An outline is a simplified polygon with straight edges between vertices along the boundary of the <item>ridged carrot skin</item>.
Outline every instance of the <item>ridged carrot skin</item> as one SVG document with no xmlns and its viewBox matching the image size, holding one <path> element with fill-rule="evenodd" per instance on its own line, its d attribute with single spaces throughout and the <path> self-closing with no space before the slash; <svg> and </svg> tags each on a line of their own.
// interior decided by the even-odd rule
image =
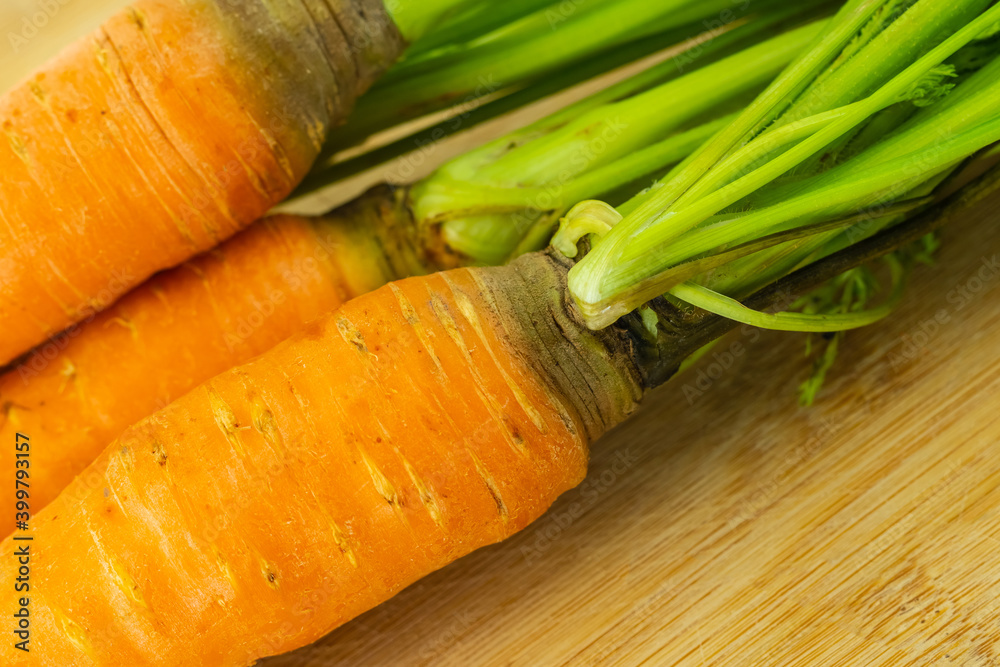
<svg viewBox="0 0 1000 667">
<path fill-rule="evenodd" d="M 546 255 L 530 255 L 502 269 L 463 269 L 394 283 L 355 300 L 251 362 L 221 374 L 121 435 L 81 478 L 33 521 L 31 600 L 33 643 L 30 658 L 4 645 L 4 664 L 70 667 L 80 665 L 242 665 L 307 644 L 382 601 L 419 578 L 477 548 L 499 541 L 525 527 L 585 476 L 589 442 L 632 412 L 641 393 L 641 378 L 622 331 L 587 332 L 565 307 L 565 268 Z M 2 577 L 12 575 L 14 542 L 8 538 L 0 547 Z M 14 608 L 17 595 L 8 586 L 0 596 L 4 608 Z"/>
<path fill-rule="evenodd" d="M 49 503 L 127 427 L 173 401 L 202 382 L 275 346 L 306 323 L 327 314 L 354 296 L 373 290 L 395 278 L 365 214 L 377 213 L 368 203 L 384 199 L 367 197 L 326 217 L 275 216 L 257 223 L 214 250 L 145 282 L 109 309 L 37 351 L 0 377 L 0 439 L 15 440 L 17 432 L 28 433 L 40 445 L 33 454 L 32 510 L 36 512 Z M 14 530 L 15 495 L 1 494 L 2 538 Z M 15 479 L 14 448 L 0 448 L 0 476 Z"/>
<path fill-rule="evenodd" d="M 378 0 L 139 0 L 0 99 L 0 322 L 17 324 L 0 332 L 0 365 L 71 325 L 90 316 L 157 271 L 175 265 L 219 243 L 261 216 L 286 196 L 310 168 L 330 128 L 344 121 L 356 99 L 402 51 L 403 40 Z"/>
</svg>

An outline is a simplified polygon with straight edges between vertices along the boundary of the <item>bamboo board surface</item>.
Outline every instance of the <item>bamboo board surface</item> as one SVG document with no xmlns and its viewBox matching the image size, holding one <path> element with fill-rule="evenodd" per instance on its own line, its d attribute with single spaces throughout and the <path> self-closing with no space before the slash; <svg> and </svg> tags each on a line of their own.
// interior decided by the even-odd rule
<svg viewBox="0 0 1000 667">
<path fill-rule="evenodd" d="M 508 542 L 478 552 L 429 577 L 311 647 L 261 663 L 267 667 L 458 665 L 1000 665 L 1000 345 L 1000 218 L 995 200 L 947 231 L 937 267 L 920 269 L 901 311 L 889 321 L 850 335 L 816 407 L 797 408 L 794 393 L 805 372 L 802 337 L 784 334 L 737 334 L 706 360 L 654 394 L 637 416 L 595 445 L 590 478 L 535 525 Z M 16 4 L 6 0 L 0 10 L 0 27 L 8 26 Z M 0 70 L 6 78 L 15 60 L 8 51 L 0 55 Z M 100 12 L 101 1 L 86 6 Z"/>
</svg>

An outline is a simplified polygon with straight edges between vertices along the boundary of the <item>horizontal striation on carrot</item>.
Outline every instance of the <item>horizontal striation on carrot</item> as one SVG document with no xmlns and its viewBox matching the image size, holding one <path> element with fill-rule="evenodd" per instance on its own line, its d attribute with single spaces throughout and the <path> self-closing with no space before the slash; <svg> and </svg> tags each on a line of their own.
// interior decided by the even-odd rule
<svg viewBox="0 0 1000 667">
<path fill-rule="evenodd" d="M 329 130 L 345 120 L 356 99 L 401 52 L 405 42 L 379 0 L 247 0 L 239 2 L 220 0 L 139 0 L 0 99 L 0 320 L 10 324 L 0 337 L 0 363 L 4 363 L 111 302 L 156 271 L 173 266 L 231 236 L 287 196 L 311 166 Z"/>
<path fill-rule="evenodd" d="M 368 204 L 370 197 L 322 218 L 276 216 L 259 222 L 212 251 L 149 280 L 111 307 L 35 352 L 0 377 L 0 439 L 28 432 L 38 442 L 51 443 L 33 452 L 33 510 L 43 508 L 127 426 L 165 406 L 201 382 L 274 346 L 307 322 L 319 318 L 351 298 L 374 289 L 397 277 L 387 259 L 377 262 L 380 247 L 369 227 L 355 219 L 382 209 Z M 1 536 L 13 531 L 14 495 L 0 495 Z M 15 471 L 14 451 L 0 447 L 0 473 L 13 479 Z"/>
<path fill-rule="evenodd" d="M 225 372 L 124 433 L 63 495 L 33 519 L 32 628 L 41 641 L 32 646 L 31 665 L 109 665 L 114 664 L 241 665 L 306 644 L 386 599 L 420 577 L 481 546 L 497 542 L 526 526 L 585 476 L 589 442 L 632 412 L 642 392 L 642 375 L 631 355 L 635 340 L 623 329 L 588 332 L 566 307 L 565 266 L 549 255 L 529 255 L 502 269 L 465 269 L 394 283 L 352 301 L 303 332 L 247 364 Z M 0 568 L 9 575 L 13 540 L 0 546 Z M 16 654 L 11 664 L 27 664 Z"/>
</svg>

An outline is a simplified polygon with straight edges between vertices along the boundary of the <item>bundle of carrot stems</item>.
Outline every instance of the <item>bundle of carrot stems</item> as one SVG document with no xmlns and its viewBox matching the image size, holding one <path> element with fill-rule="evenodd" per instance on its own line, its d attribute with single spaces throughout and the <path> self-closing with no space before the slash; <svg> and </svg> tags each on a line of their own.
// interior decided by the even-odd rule
<svg viewBox="0 0 1000 667">
<path fill-rule="evenodd" d="M 3 665 L 243 665 L 308 644 L 436 569 L 524 528 L 585 477 L 590 444 L 634 412 L 647 392 L 667 381 L 738 324 L 819 335 L 802 401 L 813 402 L 845 331 L 873 324 L 904 305 L 907 275 L 934 253 L 936 230 L 1000 187 L 997 167 L 970 181 L 963 174 L 1000 139 L 1000 8 L 985 0 L 860 0 L 796 3 L 764 2 L 738 13 L 731 2 L 422 0 L 301 2 L 141 0 L 0 99 L 5 141 L 0 147 L 0 314 L 17 325 L 0 334 L 0 354 L 13 361 L 0 378 L 0 440 L 46 444 L 0 453 L 1 473 L 24 482 L 23 494 L 0 500 L 4 528 L 0 572 L 11 576 L 29 534 L 34 565 L 27 589 L 0 595 L 6 610 L 30 591 L 31 640 L 3 648 Z M 643 57 L 644 68 L 554 113 L 452 159 L 418 182 L 380 186 L 322 216 L 265 215 L 273 206 L 400 154 L 422 137 L 448 134 L 411 122 L 442 111 L 455 132 Z M 399 125 L 404 137 L 370 151 L 364 141 Z"/>
</svg>

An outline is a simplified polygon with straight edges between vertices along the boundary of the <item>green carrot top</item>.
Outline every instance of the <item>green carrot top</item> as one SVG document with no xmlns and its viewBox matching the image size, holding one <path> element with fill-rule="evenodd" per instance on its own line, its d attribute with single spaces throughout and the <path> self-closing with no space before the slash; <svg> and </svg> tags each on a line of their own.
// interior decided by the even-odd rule
<svg viewBox="0 0 1000 667">
<path fill-rule="evenodd" d="M 866 324 L 885 315 L 888 307 L 839 315 L 750 312 L 736 301 L 793 270 L 899 221 L 908 211 L 925 206 L 938 185 L 970 156 L 1000 139 L 1000 67 L 995 36 L 1000 9 L 985 0 L 947 1 L 851 0 L 799 58 L 732 122 L 655 185 L 617 208 L 584 202 L 568 214 L 555 242 L 568 254 L 574 254 L 577 239 L 592 233 L 593 248 L 570 272 L 570 291 L 590 327 L 600 328 L 665 292 L 678 303 L 692 305 L 751 324 L 776 329 L 836 331 Z M 891 272 L 897 286 L 905 270 L 895 263 Z"/>
</svg>

